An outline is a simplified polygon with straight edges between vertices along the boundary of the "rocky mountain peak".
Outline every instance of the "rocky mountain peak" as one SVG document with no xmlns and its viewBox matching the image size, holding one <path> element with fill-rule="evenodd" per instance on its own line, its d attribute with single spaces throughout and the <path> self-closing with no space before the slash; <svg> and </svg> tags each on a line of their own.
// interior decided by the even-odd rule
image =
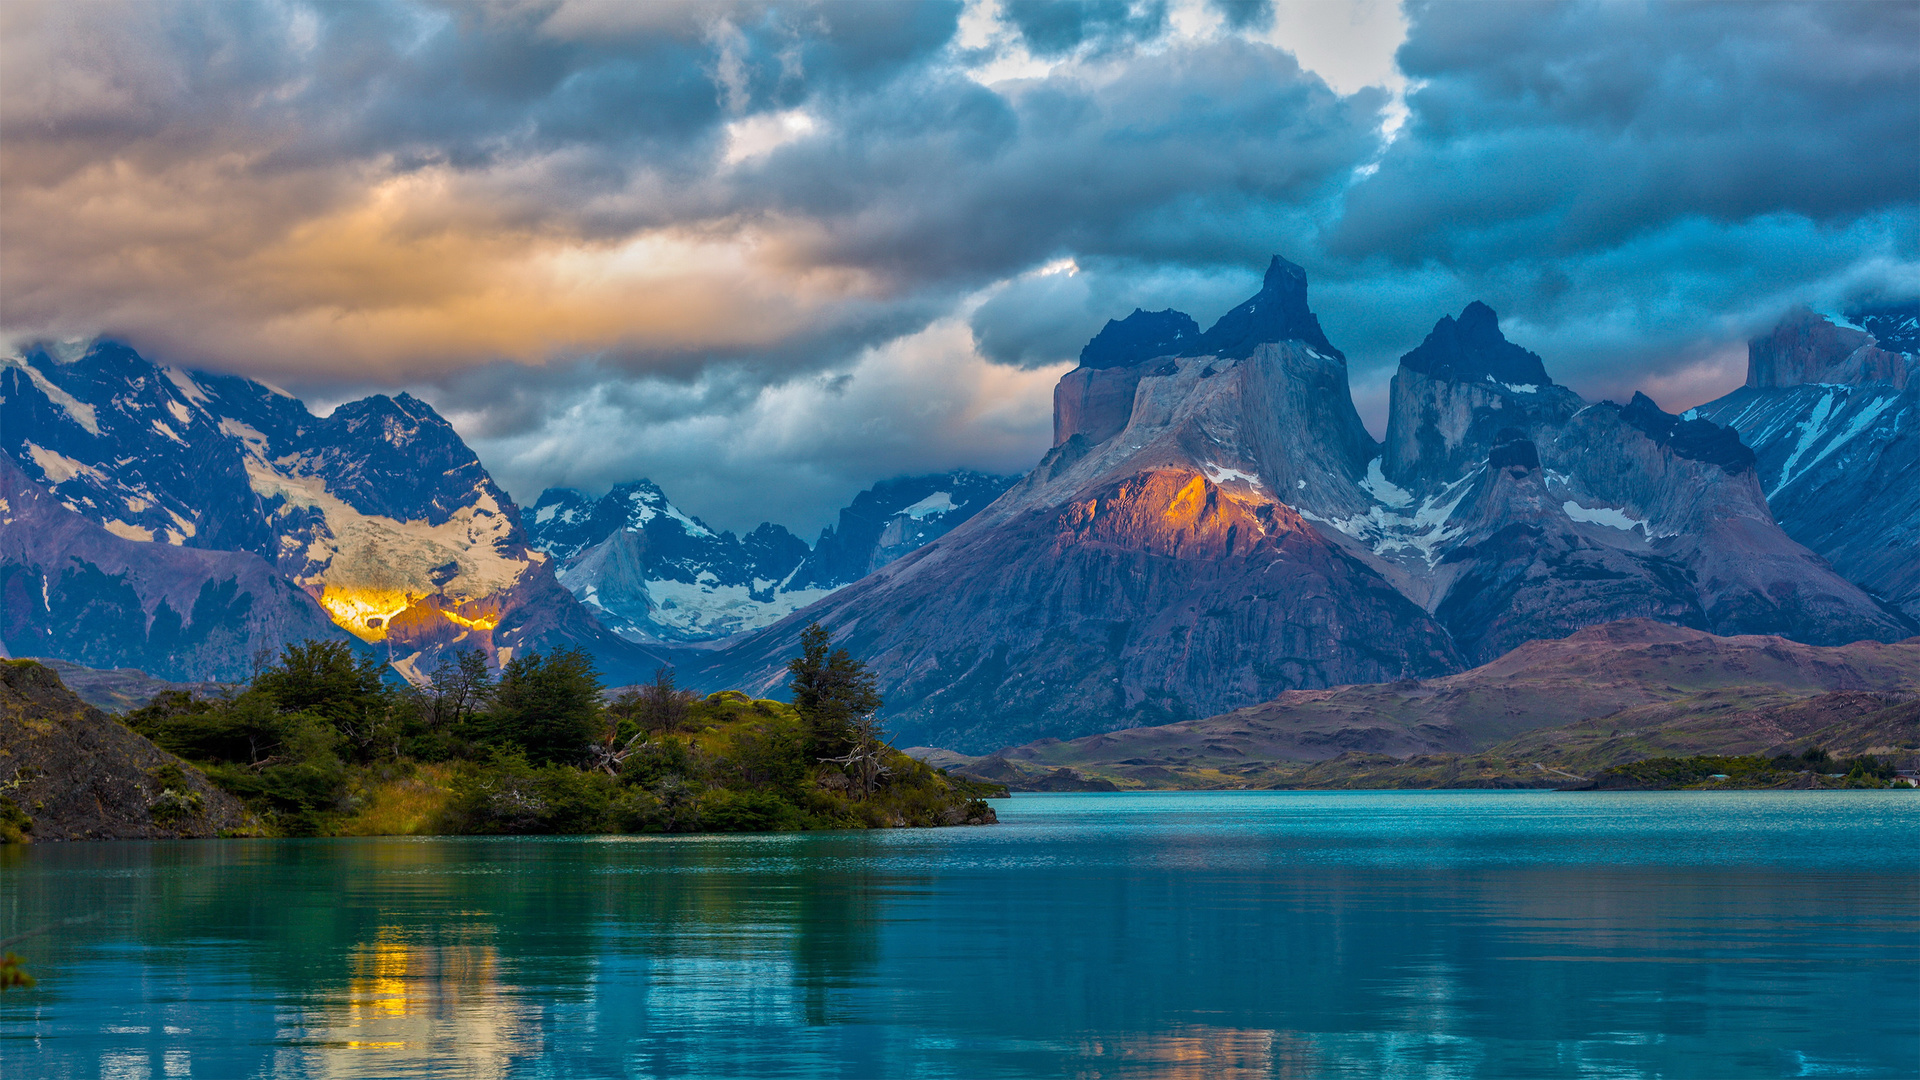
<svg viewBox="0 0 1920 1080">
<path fill-rule="evenodd" d="M 324 479 L 333 493 L 358 511 L 404 521 L 422 521 L 438 527 L 479 501 L 485 516 L 504 515 L 515 524 L 502 535 L 508 543 L 522 542 L 510 501 L 493 483 L 478 458 L 457 433 L 429 404 L 404 392 L 394 397 L 377 395 L 341 405 L 327 418 L 312 421 L 305 435 L 307 472 Z"/>
<path fill-rule="evenodd" d="M 1920 359 L 1908 351 L 1920 320 L 1911 303 L 1862 313 L 1888 334 L 1888 342 L 1881 342 L 1871 330 L 1839 323 L 1804 306 L 1791 310 L 1770 332 L 1750 340 L 1747 386 L 1766 389 L 1809 384 L 1863 385 L 1882 382 L 1898 389 L 1920 382 Z"/>
<path fill-rule="evenodd" d="M 1329 343 L 1307 301 L 1307 275 L 1303 268 L 1275 254 L 1265 274 L 1261 291 L 1225 314 L 1190 347 L 1181 353 L 1185 356 L 1213 356 L 1223 359 L 1246 359 L 1258 345 L 1296 340 L 1319 352 L 1344 361 L 1344 355 Z"/>
<path fill-rule="evenodd" d="M 1081 350 L 1080 363 L 1083 368 L 1106 369 L 1129 366 L 1154 358 L 1177 354 L 1200 337 L 1199 325 L 1186 313 L 1171 309 L 1150 312 L 1137 308 L 1123 320 L 1109 320 L 1101 331 Z"/>
<path fill-rule="evenodd" d="M 1493 309 L 1478 300 L 1469 303 L 1458 318 L 1442 317 L 1419 347 L 1402 356 L 1401 365 L 1431 378 L 1467 382 L 1495 382 L 1511 389 L 1523 386 L 1536 388 L 1553 384 L 1540 357 L 1505 338 Z"/>
<path fill-rule="evenodd" d="M 1849 308 L 1845 314 L 1848 319 L 1872 335 L 1881 349 L 1911 355 L 1920 354 L 1920 298 L 1901 301 L 1872 303 Z"/>
<path fill-rule="evenodd" d="M 1552 382 L 1540 357 L 1505 338 L 1493 308 L 1474 300 L 1456 317 L 1442 316 L 1420 346 L 1404 355 L 1392 385 L 1383 474 L 1396 483 L 1450 482 L 1483 462 L 1507 429 L 1519 431 L 1535 441 L 1564 422 L 1585 403 L 1574 392 Z"/>
<path fill-rule="evenodd" d="M 1752 469 L 1756 460 L 1753 451 L 1742 443 L 1736 430 L 1704 419 L 1685 419 L 1666 412 L 1644 393 L 1636 392 L 1628 404 L 1620 409 L 1621 419 L 1645 434 L 1657 444 L 1670 449 L 1678 456 L 1718 466 L 1730 476 Z"/>
</svg>

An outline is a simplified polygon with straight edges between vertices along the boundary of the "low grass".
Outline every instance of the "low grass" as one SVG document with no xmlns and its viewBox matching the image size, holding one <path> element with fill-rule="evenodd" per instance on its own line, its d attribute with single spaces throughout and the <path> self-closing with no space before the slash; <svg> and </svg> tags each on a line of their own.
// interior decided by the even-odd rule
<svg viewBox="0 0 1920 1080">
<path fill-rule="evenodd" d="M 436 835 L 442 831 L 447 807 L 452 795 L 451 785 L 455 772 L 454 763 L 422 763 L 405 770 L 392 770 L 390 776 L 372 772 L 351 796 L 357 810 L 341 820 L 331 833 L 342 836 Z"/>
</svg>

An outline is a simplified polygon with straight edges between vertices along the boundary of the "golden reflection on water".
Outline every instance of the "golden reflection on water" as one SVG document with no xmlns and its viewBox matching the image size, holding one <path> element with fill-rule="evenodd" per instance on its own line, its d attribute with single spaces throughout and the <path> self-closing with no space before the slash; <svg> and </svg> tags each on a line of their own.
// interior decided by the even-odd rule
<svg viewBox="0 0 1920 1080">
<path fill-rule="evenodd" d="M 1100 1080 L 1104 1077 L 1150 1075 L 1168 1080 L 1242 1080 L 1321 1076 L 1324 1062 L 1314 1045 L 1292 1033 L 1260 1029 L 1223 1028 L 1198 1025 L 1182 1025 L 1165 1032 L 1141 1033 L 1084 1041 L 1078 1046 L 1079 1060 L 1072 1075 L 1078 1080 Z"/>
<path fill-rule="evenodd" d="M 484 1078 L 504 1075 L 515 1059 L 541 1050 L 533 1009 L 517 1001 L 499 979 L 499 957 L 483 926 L 456 933 L 461 940 L 445 943 L 410 943 L 402 930 L 390 927 L 379 930 L 373 940 L 350 949 L 346 994 L 301 1016 L 304 1067 L 314 1076 L 356 1077 L 394 1072 L 432 1072 Z M 364 1051 L 376 1052 L 378 1061 L 370 1061 Z"/>
</svg>

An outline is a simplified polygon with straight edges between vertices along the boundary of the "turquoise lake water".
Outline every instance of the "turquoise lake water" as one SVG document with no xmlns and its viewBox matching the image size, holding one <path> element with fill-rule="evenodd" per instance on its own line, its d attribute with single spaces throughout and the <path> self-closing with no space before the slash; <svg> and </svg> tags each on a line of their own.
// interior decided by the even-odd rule
<svg viewBox="0 0 1920 1080">
<path fill-rule="evenodd" d="M 984 828 L 742 837 L 261 841 L 71 844 L 0 850 L 0 937 L 58 920 L 83 919 L 16 946 L 41 986 L 0 997 L 0 1075 L 12 1078 L 330 1077 L 1467 1077 L 1920 1076 L 1920 796 L 1913 793 L 1265 793 L 1020 795 L 995 804 L 1004 824 Z"/>
</svg>

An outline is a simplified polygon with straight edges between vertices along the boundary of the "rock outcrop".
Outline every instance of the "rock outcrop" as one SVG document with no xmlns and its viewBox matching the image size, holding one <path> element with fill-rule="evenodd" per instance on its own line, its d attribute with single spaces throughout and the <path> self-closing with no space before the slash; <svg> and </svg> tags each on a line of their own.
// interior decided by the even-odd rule
<svg viewBox="0 0 1920 1080">
<path fill-rule="evenodd" d="M 9 799 L 32 819 L 30 838 L 35 842 L 99 839 L 161 839 L 256 833 L 261 827 L 235 798 L 212 785 L 198 770 L 74 696 L 51 669 L 29 660 L 0 660 L 0 795 Z"/>
<path fill-rule="evenodd" d="M 1920 347 L 1920 303 L 1884 304 L 1850 313 L 1851 325 L 1803 310 L 1791 313 L 1778 327 L 1750 343 L 1748 385 L 1687 413 L 1736 430 L 1755 455 L 1755 470 L 1772 515 L 1791 538 L 1828 560 L 1838 573 L 1910 618 L 1920 619 L 1920 381 L 1912 377 Z"/>
</svg>

